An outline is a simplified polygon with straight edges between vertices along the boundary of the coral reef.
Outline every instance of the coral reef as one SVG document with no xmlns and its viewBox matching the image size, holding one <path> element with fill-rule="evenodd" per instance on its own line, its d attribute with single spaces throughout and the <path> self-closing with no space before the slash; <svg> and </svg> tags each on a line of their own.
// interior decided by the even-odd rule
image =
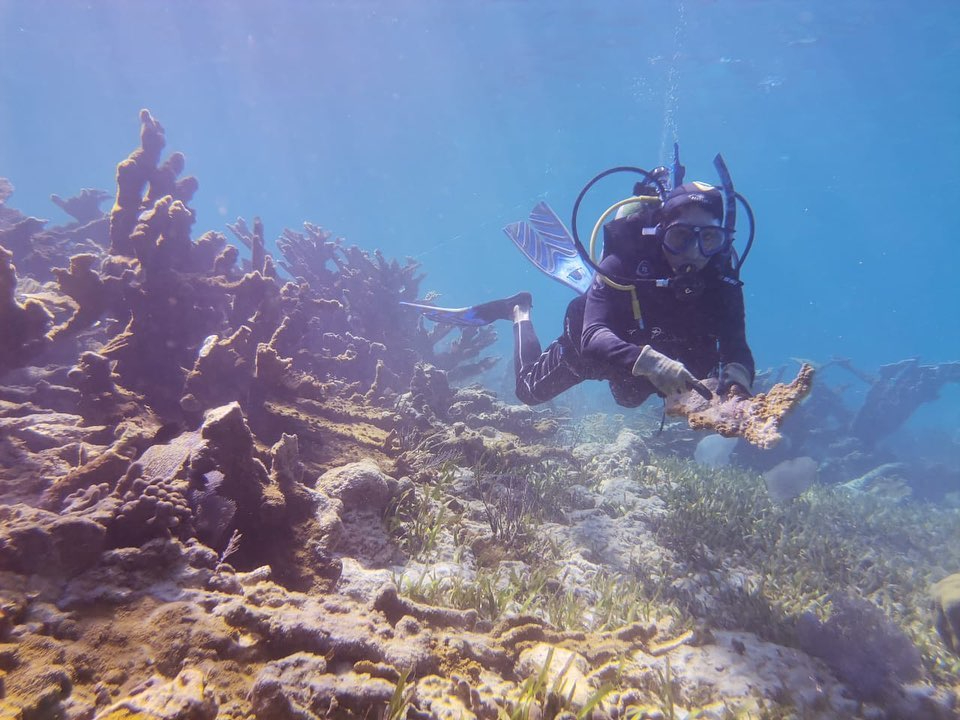
<svg viewBox="0 0 960 720">
<path fill-rule="evenodd" d="M 77 196 L 65 200 L 56 195 L 52 196 L 52 201 L 74 217 L 77 221 L 61 227 L 46 228 L 47 220 L 24 216 L 12 208 L 6 207 L 4 203 L 14 189 L 5 179 L 0 178 L 0 244 L 14 253 L 20 272 L 40 281 L 49 280 L 51 268 L 65 264 L 70 255 L 80 253 L 102 253 L 108 241 L 107 218 L 99 209 L 100 202 L 108 196 L 102 190 L 85 189 Z"/>
<path fill-rule="evenodd" d="M 103 214 L 100 206 L 103 202 L 111 197 L 109 193 L 98 189 L 84 188 L 78 195 L 65 199 L 56 194 L 50 196 L 51 201 L 65 212 L 73 217 L 81 226 L 100 219 Z"/>
<path fill-rule="evenodd" d="M 921 404 L 935 400 L 941 388 L 948 383 L 960 383 L 960 362 L 946 363 L 935 365 L 921 365 L 915 358 L 880 367 L 879 376 L 872 385 L 863 404 L 851 424 L 851 431 L 865 443 L 872 444 L 895 430 L 906 421 Z"/>
<path fill-rule="evenodd" d="M 931 589 L 931 594 L 936 614 L 936 628 L 946 646 L 955 654 L 960 655 L 960 573 L 955 573 L 937 582 Z"/>
<path fill-rule="evenodd" d="M 812 385 L 809 396 L 784 419 L 779 431 L 789 439 L 771 452 L 763 452 L 742 446 L 735 452 L 739 461 L 765 471 L 778 462 L 802 455 L 817 458 L 821 480 L 828 483 L 845 483 L 868 492 L 889 492 L 891 497 L 910 497 L 934 501 L 944 501 L 960 479 L 960 473 L 949 459 L 958 442 L 947 427 L 925 433 L 908 457 L 903 442 L 913 432 L 902 425 L 924 403 L 935 400 L 943 385 L 956 381 L 957 363 L 924 365 L 913 359 L 885 366 L 876 374 L 863 371 L 844 358 L 835 358 L 817 365 L 818 381 Z M 866 395 L 836 379 L 838 375 L 852 377 L 856 385 L 866 386 Z M 759 377 L 758 385 L 769 384 L 769 377 Z M 774 375 L 783 375 L 786 370 L 782 369 Z"/>
<path fill-rule="evenodd" d="M 3 329 L 4 339 L 0 346 L 0 374 L 9 369 L 23 365 L 41 352 L 48 342 L 47 331 L 54 317 L 37 300 L 29 299 L 23 304 L 16 299 L 17 283 L 16 269 L 12 262 L 13 254 L 0 245 L 0 325 Z"/>
<path fill-rule="evenodd" d="M 822 623 L 811 613 L 806 613 L 800 617 L 797 628 L 800 647 L 810 654 L 824 659 L 827 664 L 863 698 L 873 700 L 881 699 L 896 682 L 911 682 L 922 677 L 921 655 L 906 634 L 895 625 L 875 606 L 868 602 L 844 596 L 831 597 L 832 611 L 829 621 Z"/>
<path fill-rule="evenodd" d="M 483 354 L 495 338 L 491 328 L 460 332 L 438 325 L 430 329 L 397 301 L 419 296 L 420 266 L 352 246 L 313 224 L 281 234 L 275 261 L 261 220 L 228 226 L 251 258 L 215 231 L 192 238 L 194 178 L 182 177 L 187 157 L 165 151 L 164 128 L 144 109 L 139 147 L 118 165 L 116 199 L 108 218 L 101 213 L 99 190 L 53 201 L 77 221 L 51 228 L 6 206 L 12 187 L 0 182 L 0 233 L 13 251 L 0 254 L 4 340 L 0 392 L 0 717 L 31 719 L 208 718 L 411 718 L 900 717 L 956 717 L 956 595 L 951 579 L 931 585 L 959 566 L 956 512 L 893 503 L 880 492 L 902 468 L 892 463 L 863 469 L 859 485 L 789 487 L 773 500 L 763 478 L 733 467 L 706 469 L 669 455 L 690 457 L 699 436 L 675 421 L 661 434 L 652 415 L 570 417 L 560 409 L 514 406 L 480 385 L 457 385 L 496 360 Z M 783 415 L 810 389 L 812 369 L 803 367 L 797 380 L 747 399 L 674 407 L 690 420 L 767 447 L 779 440 Z M 884 402 L 893 408 L 896 383 L 919 387 L 907 370 L 882 376 Z M 850 427 L 834 392 L 813 400 Z"/>
</svg>

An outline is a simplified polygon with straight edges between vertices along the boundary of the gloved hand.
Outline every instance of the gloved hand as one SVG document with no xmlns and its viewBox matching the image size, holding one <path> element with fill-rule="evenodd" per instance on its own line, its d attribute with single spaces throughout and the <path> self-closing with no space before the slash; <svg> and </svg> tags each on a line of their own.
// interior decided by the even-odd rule
<svg viewBox="0 0 960 720">
<path fill-rule="evenodd" d="M 727 395 L 731 388 L 737 388 L 740 393 L 747 397 L 752 396 L 751 387 L 751 377 L 749 372 L 746 367 L 739 363 L 733 362 L 729 363 L 725 363 L 720 371 L 717 392 L 721 395 Z"/>
<path fill-rule="evenodd" d="M 632 369 L 632 375 L 646 377 L 663 396 L 678 394 L 692 387 L 699 385 L 698 381 L 686 368 L 681 362 L 674 360 L 646 345 L 641 352 Z"/>
</svg>

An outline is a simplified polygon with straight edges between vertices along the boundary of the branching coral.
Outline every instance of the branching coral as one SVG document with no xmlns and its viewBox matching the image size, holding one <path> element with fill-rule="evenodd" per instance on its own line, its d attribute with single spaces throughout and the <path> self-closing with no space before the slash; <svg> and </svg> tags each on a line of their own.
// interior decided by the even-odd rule
<svg viewBox="0 0 960 720">
<path fill-rule="evenodd" d="M 98 189 L 84 188 L 78 195 L 65 199 L 55 193 L 50 196 L 50 200 L 65 212 L 70 215 L 81 225 L 94 221 L 102 217 L 103 213 L 100 207 L 103 202 L 111 197 L 109 193 Z"/>
<path fill-rule="evenodd" d="M 3 205 L 4 195 L 0 189 L 0 244 L 13 252 L 16 263 L 21 273 L 29 275 L 38 280 L 48 280 L 51 268 L 64 264 L 70 256 L 80 253 L 101 254 L 107 242 L 107 219 L 99 209 L 99 204 L 107 195 L 101 191 L 85 189 L 78 196 L 64 200 L 57 195 L 52 195 L 53 202 L 76 217 L 78 221 L 69 225 L 46 228 L 47 220 L 23 216 L 18 212 Z M 7 184 L 8 191 L 12 193 L 12 186 Z"/>
<path fill-rule="evenodd" d="M 0 246 L 0 328 L 3 328 L 3 340 L 0 344 L 0 374 L 9 369 L 23 365 L 42 351 L 48 342 L 46 334 L 53 317 L 39 302 L 31 299 L 22 304 L 16 300 L 17 280 L 16 269 L 12 262 L 12 253 Z"/>
<path fill-rule="evenodd" d="M 88 351 L 81 354 L 78 364 L 68 371 L 68 377 L 80 392 L 79 409 L 86 421 L 93 423 L 115 423 L 125 417 L 131 417 L 139 414 L 143 398 L 131 393 L 116 385 L 110 361 L 102 355 Z"/>
<path fill-rule="evenodd" d="M 250 263 L 252 271 L 276 278 L 271 261 L 269 265 L 270 271 L 268 272 L 267 256 L 265 249 L 263 223 L 259 217 L 254 217 L 252 232 L 243 218 L 238 218 L 236 223 L 226 225 L 231 231 L 251 252 L 251 259 Z"/>
<path fill-rule="evenodd" d="M 120 309 L 123 295 L 122 282 L 117 278 L 105 277 L 93 269 L 100 259 L 90 252 L 71 256 L 69 269 L 53 268 L 52 272 L 57 279 L 61 292 L 73 299 L 78 304 L 78 309 L 68 322 L 56 328 L 51 336 L 54 341 L 89 327 L 110 309 Z"/>
<path fill-rule="evenodd" d="M 895 430 L 907 420 L 920 405 L 936 399 L 941 388 L 947 384 L 960 382 L 960 362 L 945 363 L 938 365 L 921 365 L 915 358 L 880 367 L 880 377 L 871 387 L 862 406 L 851 424 L 852 433 L 868 444 L 872 444 Z"/>
<path fill-rule="evenodd" d="M 48 221 L 36 218 L 18 216 L 9 227 L 0 229 L 0 245 L 8 249 L 20 263 L 31 254 L 35 238 L 44 228 Z"/>
<path fill-rule="evenodd" d="M 416 299 L 423 275 L 419 274 L 419 264 L 409 258 L 402 264 L 395 260 L 388 261 L 379 250 L 371 253 L 345 243 L 320 227 L 306 223 L 302 234 L 287 229 L 276 242 L 283 257 L 280 265 L 294 277 L 305 279 L 313 295 L 335 299 L 341 303 L 350 335 L 340 332 L 340 340 L 326 334 L 322 343 L 327 358 L 359 362 L 362 380 L 368 387 L 375 383 L 378 397 L 391 398 L 409 382 L 416 362 L 422 359 L 450 373 L 451 379 L 461 379 L 488 370 L 497 358 L 482 357 L 482 352 L 497 339 L 493 328 L 468 328 L 445 347 L 439 346 L 448 334 L 449 328 L 426 330 L 418 316 L 398 303 Z M 236 233 L 250 235 L 246 242 L 252 243 L 255 235 L 238 223 Z M 330 350 L 328 342 L 338 343 L 347 352 Z M 381 348 L 390 348 L 390 355 L 383 355 Z"/>
<path fill-rule="evenodd" d="M 133 255 L 133 248 L 129 240 L 139 214 L 145 187 L 158 162 L 165 143 L 164 129 L 151 115 L 148 110 L 140 110 L 141 129 L 140 138 L 142 146 L 132 152 L 129 157 L 117 166 L 117 194 L 111 214 L 110 227 L 111 253 Z"/>
</svg>

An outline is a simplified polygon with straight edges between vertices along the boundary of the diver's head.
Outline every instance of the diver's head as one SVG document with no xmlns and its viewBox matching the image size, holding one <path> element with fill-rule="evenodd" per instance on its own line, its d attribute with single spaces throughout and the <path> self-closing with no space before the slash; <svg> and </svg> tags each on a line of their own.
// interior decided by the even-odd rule
<svg viewBox="0 0 960 720">
<path fill-rule="evenodd" d="M 658 233 L 665 257 L 675 273 L 684 273 L 703 269 L 712 257 L 729 249 L 731 239 L 728 232 L 722 227 L 724 200 L 720 189 L 702 182 L 691 182 L 679 186 L 670 193 L 661 211 Z"/>
</svg>

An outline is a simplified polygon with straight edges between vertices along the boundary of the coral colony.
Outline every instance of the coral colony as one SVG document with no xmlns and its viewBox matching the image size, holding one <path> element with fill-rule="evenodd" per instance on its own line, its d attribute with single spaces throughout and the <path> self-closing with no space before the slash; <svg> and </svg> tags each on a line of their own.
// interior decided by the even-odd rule
<svg viewBox="0 0 960 720">
<path fill-rule="evenodd" d="M 11 184 L 0 181 L 0 717 L 21 719 L 408 718 L 955 718 L 960 624 L 960 521 L 947 489 L 958 471 L 894 462 L 882 442 L 945 383 L 960 380 L 960 364 L 887 366 L 876 378 L 835 360 L 869 386 L 861 413 L 849 411 L 807 362 L 787 384 L 768 375 L 757 397 L 706 401 L 692 394 L 670 404 L 665 431 L 653 415 L 571 417 L 561 405 L 528 409 L 468 381 L 494 366 L 494 330 L 433 325 L 398 303 L 420 298 L 420 267 L 349 245 L 314 224 L 282 232 L 271 255 L 260 219 L 228 226 L 239 245 L 213 230 L 194 239 L 191 201 L 199 186 L 180 152 L 164 156 L 164 128 L 144 109 L 139 147 L 118 165 L 114 207 L 105 215 L 101 190 L 51 200 L 76 220 L 58 228 L 10 208 Z M 738 438 L 739 468 L 707 467 L 691 462 L 699 429 Z"/>
</svg>

